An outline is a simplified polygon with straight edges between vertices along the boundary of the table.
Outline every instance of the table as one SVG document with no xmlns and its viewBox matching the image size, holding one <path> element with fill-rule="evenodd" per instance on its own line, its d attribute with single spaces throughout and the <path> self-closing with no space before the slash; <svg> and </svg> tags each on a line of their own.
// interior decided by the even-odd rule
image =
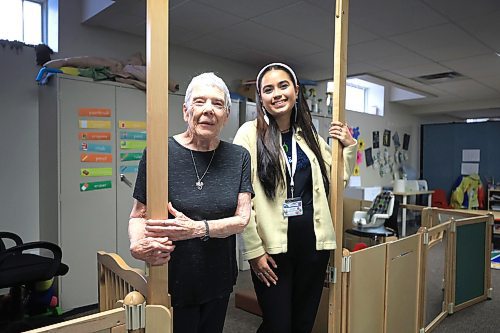
<svg viewBox="0 0 500 333">
<path fill-rule="evenodd" d="M 431 207 L 433 190 L 429 190 L 425 191 L 420 191 L 398 192 L 393 192 L 393 193 L 397 198 L 397 196 L 402 197 L 402 205 L 406 205 L 408 200 L 407 200 L 409 196 L 426 195 L 428 195 L 428 206 Z M 402 224 L 401 237 L 405 237 L 406 235 L 406 228 L 407 210 L 404 206 L 402 209 Z"/>
</svg>

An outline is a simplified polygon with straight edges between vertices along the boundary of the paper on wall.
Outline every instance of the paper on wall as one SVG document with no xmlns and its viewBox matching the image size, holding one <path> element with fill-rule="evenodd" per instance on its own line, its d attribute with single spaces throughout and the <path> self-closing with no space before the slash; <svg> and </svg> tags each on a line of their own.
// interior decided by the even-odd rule
<svg viewBox="0 0 500 333">
<path fill-rule="evenodd" d="M 461 173 L 462 175 L 479 174 L 479 163 L 462 163 L 461 166 Z"/>
<path fill-rule="evenodd" d="M 479 162 L 480 160 L 480 149 L 463 149 L 462 152 L 462 162 Z"/>
</svg>

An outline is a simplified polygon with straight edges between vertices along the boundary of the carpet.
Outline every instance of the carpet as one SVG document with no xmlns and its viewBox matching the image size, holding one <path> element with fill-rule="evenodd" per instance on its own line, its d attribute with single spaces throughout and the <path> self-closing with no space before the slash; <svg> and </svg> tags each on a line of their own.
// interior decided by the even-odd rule
<svg viewBox="0 0 500 333">
<path fill-rule="evenodd" d="M 494 269 L 500 269 L 500 250 L 493 250 L 491 254 L 491 268 Z"/>
</svg>

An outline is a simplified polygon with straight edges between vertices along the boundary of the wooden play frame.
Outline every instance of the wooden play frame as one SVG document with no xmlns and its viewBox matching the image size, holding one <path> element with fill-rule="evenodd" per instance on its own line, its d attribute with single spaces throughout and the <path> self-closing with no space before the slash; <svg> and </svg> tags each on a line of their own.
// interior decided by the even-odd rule
<svg viewBox="0 0 500 333">
<path fill-rule="evenodd" d="M 491 297 L 491 274 L 489 266 L 489 254 L 491 250 L 491 230 L 493 223 L 493 216 L 461 211 L 430 208 L 422 206 L 408 205 L 407 208 L 422 212 L 422 226 L 415 235 L 384 243 L 351 253 L 347 249 L 343 249 L 341 281 L 342 300 L 340 309 L 343 320 L 341 333 L 364 332 L 382 333 L 417 332 L 421 333 L 430 332 L 448 315 Z M 455 299 L 456 262 L 462 258 L 457 258 L 456 230 L 462 226 L 484 224 L 484 271 L 476 272 L 479 276 L 484 275 L 484 287 L 480 295 L 457 305 Z M 434 318 L 425 318 L 427 281 L 426 271 L 431 249 L 440 243 L 444 246 L 443 275 L 443 302 L 441 310 Z M 323 318 L 328 316 L 327 308 L 320 306 L 316 322 L 325 326 L 315 326 L 314 332 L 326 332 L 328 323 Z M 440 216 L 446 216 L 440 223 Z"/>
</svg>

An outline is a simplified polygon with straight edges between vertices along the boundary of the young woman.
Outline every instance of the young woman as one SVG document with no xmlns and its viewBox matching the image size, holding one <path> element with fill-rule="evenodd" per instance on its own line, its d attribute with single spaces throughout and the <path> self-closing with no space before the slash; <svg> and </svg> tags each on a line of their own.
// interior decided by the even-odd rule
<svg viewBox="0 0 500 333">
<path fill-rule="evenodd" d="M 336 249 L 335 234 L 330 214 L 328 197 L 331 154 L 327 143 L 316 133 L 307 105 L 302 97 L 297 77 L 290 67 L 281 63 L 273 63 L 262 68 L 257 77 L 258 119 L 245 123 L 239 130 L 233 142 L 243 146 L 250 152 L 252 185 L 255 193 L 250 221 L 242 234 L 245 259 L 249 260 L 252 270 L 251 274 L 258 301 L 263 313 L 263 322 L 258 331 L 271 333 L 288 332 L 311 332 L 320 300 L 330 250 Z M 354 167 L 357 141 L 353 139 L 347 126 L 339 122 L 332 122 L 328 133 L 343 144 L 344 170 L 344 179 L 348 179 Z"/>
</svg>

